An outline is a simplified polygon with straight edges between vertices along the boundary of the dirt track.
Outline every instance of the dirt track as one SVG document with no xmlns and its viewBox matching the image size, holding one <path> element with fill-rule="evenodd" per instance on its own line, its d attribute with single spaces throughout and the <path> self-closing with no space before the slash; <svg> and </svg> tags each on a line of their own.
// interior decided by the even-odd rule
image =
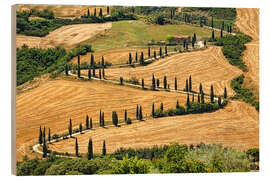
<svg viewBox="0 0 270 180">
<path fill-rule="evenodd" d="M 214 86 L 215 93 L 221 95 L 223 94 L 225 85 L 227 87 L 228 95 L 232 95 L 233 91 L 230 87 L 231 78 L 232 79 L 242 73 L 238 68 L 233 66 L 229 64 L 227 60 L 223 55 L 220 47 L 209 47 L 208 49 L 201 51 L 177 54 L 160 60 L 149 65 L 141 67 L 132 68 L 106 69 L 106 77 L 119 80 L 120 75 L 125 79 L 129 79 L 132 77 L 137 77 L 140 81 L 143 77 L 146 85 L 151 85 L 152 81 L 152 74 L 154 73 L 155 77 L 161 79 L 161 88 L 163 85 L 163 78 L 165 74 L 166 76 L 171 88 L 174 88 L 174 79 L 176 75 L 178 82 L 178 89 L 185 89 L 185 81 L 191 74 L 192 78 L 193 90 L 198 92 L 200 82 L 202 83 L 205 93 L 210 94 L 210 85 L 213 84 Z M 85 71 L 82 73 L 87 74 L 87 72 Z"/>
<path fill-rule="evenodd" d="M 184 104 L 186 101 L 186 95 L 176 93 L 162 92 L 145 91 L 138 89 L 109 84 L 95 81 L 91 82 L 82 82 L 67 80 L 54 80 L 42 84 L 38 87 L 20 94 L 16 96 L 16 104 L 17 128 L 16 132 L 17 138 L 17 152 L 18 158 L 22 158 L 24 152 L 29 152 L 29 145 L 35 143 L 38 137 L 39 126 L 43 126 L 50 127 L 52 134 L 56 133 L 60 133 L 67 130 L 69 118 L 72 118 L 74 127 L 78 127 L 79 123 L 85 123 L 85 118 L 86 114 L 93 118 L 93 122 L 96 123 L 99 121 L 99 111 L 101 108 L 105 115 L 105 121 L 111 122 L 111 116 L 112 110 L 117 110 L 119 119 L 123 119 L 124 115 L 124 109 L 126 108 L 128 112 L 128 117 L 135 118 L 136 107 L 137 103 L 142 105 L 144 116 L 151 114 L 152 102 L 156 102 L 156 108 L 160 107 L 160 102 L 164 102 L 164 109 L 175 107 L 176 99 L 180 100 L 180 104 Z"/>
<path fill-rule="evenodd" d="M 107 152 L 112 152 L 121 147 L 130 147 L 135 148 L 150 147 L 154 145 L 158 145 L 167 144 L 176 141 L 188 144 L 196 144 L 201 142 L 208 143 L 221 143 L 226 146 L 242 149 L 247 149 L 253 147 L 258 147 L 259 137 L 258 126 L 259 128 L 258 118 L 258 114 L 254 108 L 250 106 L 246 106 L 246 103 L 236 101 L 232 101 L 226 108 L 213 113 L 209 113 L 172 117 L 147 120 L 147 121 L 120 127 L 121 128 L 112 127 L 105 129 L 100 128 L 86 133 L 82 135 L 78 135 L 79 151 L 86 154 L 89 137 L 93 138 L 94 153 L 101 153 L 103 140 L 106 140 Z M 74 147 L 75 139 L 70 139 L 49 145 L 50 149 L 62 152 L 74 153 Z"/>
<path fill-rule="evenodd" d="M 240 31 L 252 37 L 253 41 L 249 43 L 246 44 L 247 48 L 247 49 L 244 53 L 243 59 L 246 65 L 247 65 L 248 71 L 245 75 L 246 76 L 244 85 L 249 88 L 255 89 L 254 90 L 255 94 L 258 99 L 259 97 L 259 9 L 253 8 L 239 8 L 241 9 L 237 9 L 237 20 L 236 24 Z"/>
<path fill-rule="evenodd" d="M 28 45 L 29 47 L 48 48 L 59 46 L 63 46 L 66 48 L 72 48 L 76 46 L 76 45 L 85 41 L 91 38 L 99 33 L 111 28 L 112 24 L 111 22 L 107 22 L 109 23 L 91 24 L 85 24 L 71 25 L 63 26 L 51 32 L 46 36 L 41 38 L 39 37 L 28 36 L 22 35 L 16 35 L 16 47 L 20 47 L 24 44 Z"/>
</svg>

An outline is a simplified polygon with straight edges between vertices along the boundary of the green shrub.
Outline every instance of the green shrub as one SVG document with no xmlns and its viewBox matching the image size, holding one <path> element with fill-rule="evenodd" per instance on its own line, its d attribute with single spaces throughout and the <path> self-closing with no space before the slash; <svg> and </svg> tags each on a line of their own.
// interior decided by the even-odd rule
<svg viewBox="0 0 270 180">
<path fill-rule="evenodd" d="M 258 162 L 259 160 L 259 149 L 257 148 L 251 148 L 253 149 L 249 149 L 246 153 L 248 157 L 251 156 L 250 160 L 251 158 L 253 162 Z"/>
</svg>

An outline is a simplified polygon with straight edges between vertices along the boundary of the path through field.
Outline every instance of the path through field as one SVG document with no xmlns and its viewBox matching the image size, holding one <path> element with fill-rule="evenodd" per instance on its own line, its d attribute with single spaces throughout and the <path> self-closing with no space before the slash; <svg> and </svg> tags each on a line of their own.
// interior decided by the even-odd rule
<svg viewBox="0 0 270 180">
<path fill-rule="evenodd" d="M 237 9 L 237 19 L 236 24 L 240 31 L 252 37 L 253 38 L 252 42 L 246 44 L 247 49 L 244 52 L 243 61 L 244 59 L 245 64 L 247 65 L 248 71 L 245 75 L 245 80 L 244 84 L 246 87 L 254 89 L 255 94 L 258 99 L 259 97 L 259 9 L 253 8 L 241 8 Z"/>
</svg>

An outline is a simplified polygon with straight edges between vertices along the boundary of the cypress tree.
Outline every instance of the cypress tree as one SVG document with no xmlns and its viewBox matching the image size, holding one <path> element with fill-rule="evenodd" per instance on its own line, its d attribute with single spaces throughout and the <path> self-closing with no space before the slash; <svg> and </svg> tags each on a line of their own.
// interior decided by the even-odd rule
<svg viewBox="0 0 270 180">
<path fill-rule="evenodd" d="M 151 55 L 151 51 L 149 46 L 148 48 L 148 56 L 150 59 Z"/>
<path fill-rule="evenodd" d="M 139 108 L 137 103 L 136 112 L 136 118 L 138 121 L 139 117 Z"/>
<path fill-rule="evenodd" d="M 154 117 L 155 110 L 154 103 L 152 105 L 152 117 Z"/>
<path fill-rule="evenodd" d="M 165 55 L 168 55 L 167 48 L 167 46 L 165 46 Z"/>
<path fill-rule="evenodd" d="M 91 68 L 89 68 L 88 71 L 88 79 L 91 80 Z"/>
<path fill-rule="evenodd" d="M 198 103 L 200 103 L 200 94 L 198 94 Z"/>
<path fill-rule="evenodd" d="M 215 41 L 215 34 L 213 29 L 212 34 L 212 41 Z"/>
<path fill-rule="evenodd" d="M 102 56 L 101 64 L 103 68 L 104 66 L 105 68 L 105 63 L 104 56 Z"/>
<path fill-rule="evenodd" d="M 48 149 L 47 148 L 46 139 L 44 135 L 43 140 L 43 158 L 46 158 L 47 156 Z"/>
<path fill-rule="evenodd" d="M 90 129 L 92 129 L 93 128 L 92 119 L 91 117 L 90 119 Z"/>
<path fill-rule="evenodd" d="M 86 115 L 86 119 L 85 123 L 86 125 L 86 129 L 89 129 L 89 119 L 88 115 Z"/>
<path fill-rule="evenodd" d="M 99 15 L 101 18 L 103 15 L 102 8 L 100 8 Z"/>
<path fill-rule="evenodd" d="M 118 124 L 118 119 L 117 112 L 113 111 L 112 114 L 112 121 L 113 123 L 117 128 Z"/>
<path fill-rule="evenodd" d="M 188 79 L 186 79 L 186 86 L 185 91 L 188 92 L 189 91 L 188 87 L 189 89 L 188 83 Z"/>
<path fill-rule="evenodd" d="M 204 92 L 202 90 L 201 97 L 201 102 L 203 105 L 205 101 L 204 100 Z"/>
<path fill-rule="evenodd" d="M 46 142 L 46 136 L 45 132 L 46 134 L 46 129 L 44 125 L 43 134 L 44 139 L 43 144 L 45 140 Z"/>
<path fill-rule="evenodd" d="M 43 135 L 42 130 L 40 125 L 39 138 L 39 144 L 41 145 L 43 142 L 43 137 L 42 139 Z"/>
<path fill-rule="evenodd" d="M 192 102 L 194 102 L 194 94 L 192 94 Z"/>
<path fill-rule="evenodd" d="M 207 44 L 205 43 L 207 43 L 205 39 L 204 42 L 204 46 L 205 48 Z"/>
<path fill-rule="evenodd" d="M 222 23 L 221 30 L 224 30 L 224 20 Z"/>
<path fill-rule="evenodd" d="M 88 148 L 87 159 L 90 160 L 93 158 L 93 147 L 92 140 L 93 139 L 89 138 Z"/>
<path fill-rule="evenodd" d="M 107 6 L 107 15 L 109 15 L 110 11 L 109 6 Z"/>
<path fill-rule="evenodd" d="M 96 7 L 94 10 L 94 16 L 96 16 Z"/>
<path fill-rule="evenodd" d="M 77 137 L 76 136 L 75 145 L 75 153 L 78 158 L 79 155 L 79 150 Z"/>
<path fill-rule="evenodd" d="M 224 97 L 226 100 L 227 96 L 227 90 L 225 86 L 224 91 Z"/>
<path fill-rule="evenodd" d="M 176 109 L 179 109 L 180 108 L 179 101 L 177 99 L 176 105 Z"/>
<path fill-rule="evenodd" d="M 127 121 L 127 110 L 125 108 L 125 115 L 124 113 L 125 121 L 126 123 Z"/>
<path fill-rule="evenodd" d="M 102 112 L 101 121 L 102 119 L 102 127 L 105 127 L 104 112 Z"/>
<path fill-rule="evenodd" d="M 159 53 L 160 59 L 162 56 L 162 47 L 160 47 Z"/>
<path fill-rule="evenodd" d="M 221 97 L 218 97 L 218 104 L 220 108 L 222 106 L 221 101 Z"/>
<path fill-rule="evenodd" d="M 129 53 L 129 64 L 132 64 L 132 55 L 133 54 Z"/>
<path fill-rule="evenodd" d="M 212 30 L 214 28 L 214 24 L 213 15 L 212 17 L 211 24 Z"/>
<path fill-rule="evenodd" d="M 65 73 L 67 77 L 68 75 L 68 64 L 66 64 L 65 67 Z"/>
<path fill-rule="evenodd" d="M 193 36 L 194 42 L 196 42 L 197 41 L 196 34 L 195 32 Z"/>
<path fill-rule="evenodd" d="M 220 36 L 222 39 L 223 35 L 223 30 L 221 30 L 220 32 Z"/>
<path fill-rule="evenodd" d="M 82 128 L 82 123 L 79 124 L 79 129 L 80 133 L 82 133 L 83 127 Z"/>
<path fill-rule="evenodd" d="M 48 141 L 50 144 L 51 138 L 51 132 L 49 127 L 48 134 Z"/>
<path fill-rule="evenodd" d="M 200 93 L 201 95 L 203 91 L 202 86 L 202 85 L 201 82 L 199 88 Z"/>
<path fill-rule="evenodd" d="M 103 142 L 102 155 L 105 156 L 106 154 L 106 146 L 105 139 Z"/>
<path fill-rule="evenodd" d="M 177 90 L 177 78 L 175 76 L 175 84 L 174 82 L 175 86 L 175 90 Z"/>
<path fill-rule="evenodd" d="M 189 92 L 192 92 L 192 78 L 190 74 L 189 79 Z"/>
<path fill-rule="evenodd" d="M 195 41 L 193 37 L 192 39 L 192 47 L 194 50 L 195 42 Z"/>
<path fill-rule="evenodd" d="M 141 52 L 140 59 L 140 64 L 143 65 L 144 65 L 144 56 L 143 52 Z"/>
<path fill-rule="evenodd" d="M 101 69 L 99 67 L 99 79 L 101 79 Z"/>
<path fill-rule="evenodd" d="M 102 112 L 100 108 L 99 121 L 101 127 L 102 125 Z"/>
<path fill-rule="evenodd" d="M 154 49 L 154 56 L 153 54 L 155 60 L 157 58 L 156 55 L 156 51 Z"/>
<path fill-rule="evenodd" d="M 154 74 L 152 74 L 152 90 L 155 90 L 155 84 L 156 86 Z"/>
<path fill-rule="evenodd" d="M 159 88 L 160 82 L 158 78 L 157 81 L 157 88 Z"/>
<path fill-rule="evenodd" d="M 138 54 L 136 50 L 135 57 L 135 61 L 138 62 Z"/>
<path fill-rule="evenodd" d="M 187 94 L 187 103 L 186 104 L 187 108 L 190 108 L 190 103 L 189 94 Z"/>
<path fill-rule="evenodd" d="M 123 79 L 124 78 L 120 77 L 120 85 L 123 85 Z"/>
<path fill-rule="evenodd" d="M 94 60 L 94 56 L 95 55 L 91 54 L 91 67 L 93 68 L 95 63 Z"/>
<path fill-rule="evenodd" d="M 87 13 L 87 17 L 90 17 L 90 10 L 88 8 Z"/>
<path fill-rule="evenodd" d="M 164 76 L 163 85 L 164 85 L 164 89 L 167 89 L 167 78 L 168 77 Z"/>
<path fill-rule="evenodd" d="M 78 55 L 78 78 L 80 78 L 80 55 Z"/>
<path fill-rule="evenodd" d="M 144 79 L 142 79 L 142 89 L 144 89 Z"/>
<path fill-rule="evenodd" d="M 162 102 L 160 105 L 160 110 L 163 112 L 164 109 L 163 104 Z"/>
<path fill-rule="evenodd" d="M 210 96 L 211 103 L 214 103 L 214 92 L 213 85 L 211 85 L 211 89 Z"/>
<path fill-rule="evenodd" d="M 72 137 L 72 121 L 70 117 L 69 128 L 68 129 L 70 137 Z"/>
<path fill-rule="evenodd" d="M 186 39 L 184 39 L 183 44 L 183 49 L 186 49 Z"/>
<path fill-rule="evenodd" d="M 140 105 L 139 118 L 141 121 L 143 119 L 142 108 L 142 106 Z"/>
<path fill-rule="evenodd" d="M 95 70 L 95 66 L 93 69 L 93 77 L 96 77 Z"/>
<path fill-rule="evenodd" d="M 106 69 L 102 68 L 102 74 L 104 80 L 105 78 L 105 70 Z"/>
</svg>

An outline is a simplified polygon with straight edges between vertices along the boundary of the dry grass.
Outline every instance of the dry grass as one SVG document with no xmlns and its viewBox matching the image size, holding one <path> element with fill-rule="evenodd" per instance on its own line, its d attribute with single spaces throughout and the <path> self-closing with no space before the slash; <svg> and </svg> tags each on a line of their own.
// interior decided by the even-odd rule
<svg viewBox="0 0 270 180">
<path fill-rule="evenodd" d="M 176 93 L 145 91 L 138 89 L 94 81 L 90 82 L 85 82 L 66 80 L 52 80 L 42 84 L 38 87 L 20 94 L 16 96 L 16 116 L 17 120 L 16 124 L 17 148 L 17 157 L 21 158 L 27 150 L 29 145 L 37 142 L 39 130 L 39 126 L 45 126 L 51 129 L 52 134 L 57 133 L 66 132 L 68 127 L 69 118 L 72 118 L 73 126 L 74 128 L 79 126 L 79 122 L 85 124 L 85 120 L 86 114 L 93 118 L 93 122 L 95 123 L 99 122 L 99 111 L 101 108 L 105 115 L 105 121 L 111 122 L 111 116 L 112 110 L 117 111 L 120 119 L 123 120 L 124 116 L 124 109 L 127 109 L 129 118 L 135 118 L 137 104 L 141 104 L 143 109 L 144 116 L 151 114 L 152 103 L 156 102 L 156 107 L 157 109 L 162 101 L 164 104 L 164 109 L 175 106 L 177 98 L 183 105 L 186 101 L 186 95 L 178 94 Z"/>
<path fill-rule="evenodd" d="M 247 48 L 247 49 L 244 53 L 243 59 L 245 63 L 247 66 L 248 71 L 245 75 L 245 80 L 244 85 L 249 88 L 253 89 L 253 91 L 257 99 L 259 99 L 259 9 L 253 8 L 241 8 L 237 9 L 237 20 L 236 24 L 240 31 L 252 37 L 253 41 L 249 43 L 246 44 Z"/>
<path fill-rule="evenodd" d="M 16 47 L 20 47 L 24 44 L 28 45 L 29 47 L 48 48 L 59 46 L 63 46 L 68 49 L 72 48 L 81 43 L 91 38 L 101 32 L 103 32 L 111 28 L 112 24 L 111 22 L 107 22 L 109 23 L 89 24 L 85 24 L 71 25 L 63 26 L 49 33 L 47 36 L 43 37 L 37 37 L 21 35 L 16 35 Z"/>
<path fill-rule="evenodd" d="M 224 57 L 220 47 L 214 46 L 202 51 L 184 53 L 173 55 L 155 62 L 149 65 L 135 68 L 122 68 L 106 69 L 106 78 L 118 80 L 121 75 L 125 79 L 129 79 L 132 77 L 136 77 L 141 81 L 143 77 L 146 85 L 152 85 L 152 74 L 154 73 L 155 77 L 160 79 L 161 88 L 163 85 L 163 77 L 166 75 L 171 88 L 174 88 L 174 78 L 177 77 L 178 81 L 178 89 L 184 89 L 186 80 L 191 74 L 192 78 L 192 82 L 193 90 L 199 92 L 199 83 L 202 83 L 203 87 L 205 93 L 210 94 L 210 87 L 212 83 L 216 94 L 222 95 L 224 91 L 224 87 L 227 87 L 228 95 L 232 95 L 234 92 L 230 87 L 230 83 L 232 79 L 242 73 L 238 68 L 233 66 L 229 64 L 226 58 Z M 87 71 L 83 71 L 83 74 L 87 74 Z"/>
<path fill-rule="evenodd" d="M 144 122 L 137 123 L 120 127 L 110 127 L 107 129 L 100 128 L 90 131 L 89 131 L 82 135 L 78 135 L 79 152 L 83 154 L 87 152 L 88 141 L 91 136 L 93 140 L 94 153 L 101 153 L 103 140 L 106 140 L 106 148 L 108 153 L 111 153 L 121 147 L 129 148 L 127 147 L 137 148 L 150 147 L 154 145 L 164 145 L 175 141 L 187 144 L 197 144 L 201 142 L 208 143 L 219 143 L 225 146 L 242 149 L 246 149 L 259 146 L 259 131 L 258 112 L 251 106 L 242 102 L 234 101 L 229 103 L 227 107 L 212 113 L 197 114 L 181 116 L 161 118 L 157 119 L 150 119 Z M 48 145 L 50 149 L 60 152 L 68 152 L 74 154 L 75 139 L 69 139 Z"/>
</svg>

